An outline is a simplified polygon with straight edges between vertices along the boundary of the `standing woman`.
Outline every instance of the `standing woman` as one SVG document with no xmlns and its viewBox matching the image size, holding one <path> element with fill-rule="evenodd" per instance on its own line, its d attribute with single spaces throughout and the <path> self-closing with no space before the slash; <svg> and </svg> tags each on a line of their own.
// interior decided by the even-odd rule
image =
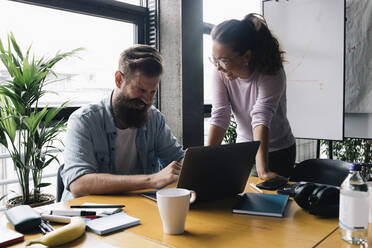
<svg viewBox="0 0 372 248">
<path fill-rule="evenodd" d="M 213 78 L 212 95 L 213 103 L 211 123 L 208 140 L 208 145 L 221 144 L 230 122 L 231 110 L 237 122 L 237 142 L 242 142 L 255 140 L 261 142 L 256 158 L 256 168 L 258 176 L 262 179 L 266 180 L 277 177 L 289 177 L 294 166 L 296 151 L 295 140 L 287 118 L 286 107 L 286 77 L 283 67 L 283 53 L 280 49 L 278 40 L 273 37 L 267 26 L 265 19 L 260 14 L 249 14 L 241 21 L 233 19 L 225 21 L 214 27 L 211 34 L 213 41 L 213 54 L 212 61 L 216 68 Z"/>
</svg>

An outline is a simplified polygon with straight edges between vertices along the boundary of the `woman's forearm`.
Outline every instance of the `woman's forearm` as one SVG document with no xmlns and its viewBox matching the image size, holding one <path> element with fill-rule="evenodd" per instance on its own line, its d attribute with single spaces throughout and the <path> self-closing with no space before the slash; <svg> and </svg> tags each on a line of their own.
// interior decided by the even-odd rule
<svg viewBox="0 0 372 248">
<path fill-rule="evenodd" d="M 253 130 L 254 141 L 260 141 L 260 145 L 256 156 L 256 164 L 257 172 L 259 177 L 262 178 L 264 174 L 270 171 L 268 165 L 268 154 L 269 134 L 269 130 L 266 126 L 262 125 L 257 125 Z"/>
<path fill-rule="evenodd" d="M 208 140 L 208 145 L 218 145 L 222 143 L 224 136 L 225 136 L 226 130 L 218 126 L 212 125 L 210 125 Z"/>
</svg>

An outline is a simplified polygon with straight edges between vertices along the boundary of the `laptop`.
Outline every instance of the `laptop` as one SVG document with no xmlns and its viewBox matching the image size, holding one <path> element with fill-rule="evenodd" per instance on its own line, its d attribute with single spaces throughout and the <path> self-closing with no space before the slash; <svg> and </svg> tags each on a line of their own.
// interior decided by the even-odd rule
<svg viewBox="0 0 372 248">
<path fill-rule="evenodd" d="M 189 147 L 186 152 L 180 176 L 177 185 L 178 188 L 183 188 L 196 191 L 197 196 L 197 202 L 221 199 L 226 197 L 230 197 L 243 192 L 252 168 L 255 162 L 255 158 L 259 145 L 259 141 L 248 142 L 222 145 L 199 147 Z M 142 195 L 151 199 L 156 200 L 156 191 L 142 193 Z"/>
</svg>

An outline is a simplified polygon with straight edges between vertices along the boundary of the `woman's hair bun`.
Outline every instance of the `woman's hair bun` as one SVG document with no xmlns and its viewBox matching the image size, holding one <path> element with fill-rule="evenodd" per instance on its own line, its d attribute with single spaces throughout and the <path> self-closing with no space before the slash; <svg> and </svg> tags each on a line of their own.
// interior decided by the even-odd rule
<svg viewBox="0 0 372 248">
<path fill-rule="evenodd" d="M 256 13 L 251 13 L 247 15 L 246 15 L 242 21 L 243 22 L 249 22 L 253 24 L 256 31 L 260 30 L 261 26 L 264 25 L 267 27 L 267 24 L 265 19 L 264 16 L 261 15 Z"/>
</svg>

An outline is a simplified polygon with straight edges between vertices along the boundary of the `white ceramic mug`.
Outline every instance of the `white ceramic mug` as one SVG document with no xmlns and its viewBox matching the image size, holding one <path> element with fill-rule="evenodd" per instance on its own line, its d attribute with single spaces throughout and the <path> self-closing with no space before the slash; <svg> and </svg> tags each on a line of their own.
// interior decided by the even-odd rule
<svg viewBox="0 0 372 248">
<path fill-rule="evenodd" d="M 179 188 L 168 188 L 157 191 L 157 203 L 159 211 L 163 226 L 164 233 L 169 234 L 182 234 L 184 231 L 185 222 L 186 218 L 189 208 L 190 203 L 193 203 L 196 199 L 196 193 L 190 190 Z"/>
</svg>

